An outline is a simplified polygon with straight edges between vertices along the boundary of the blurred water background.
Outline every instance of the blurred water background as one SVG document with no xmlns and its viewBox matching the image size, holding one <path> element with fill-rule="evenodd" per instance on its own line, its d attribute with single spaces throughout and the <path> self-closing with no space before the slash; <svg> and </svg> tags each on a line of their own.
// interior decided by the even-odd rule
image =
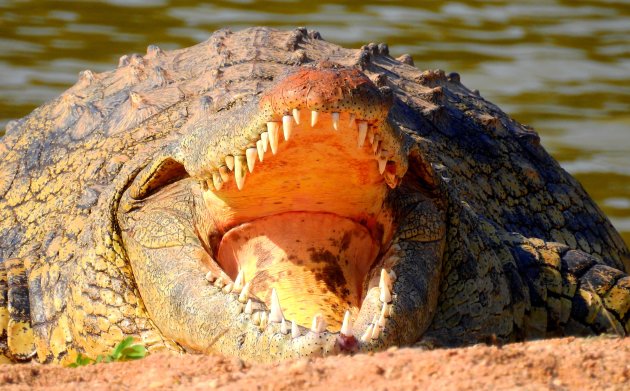
<svg viewBox="0 0 630 391">
<path fill-rule="evenodd" d="M 630 244 L 630 1 L 613 0 L 577 1 L 534 0 L 518 2 L 497 0 L 477 1 L 264 1 L 239 0 L 227 1 L 123 0 L 91 1 L 0 0 L 0 136 L 8 120 L 24 116 L 37 106 L 61 93 L 75 82 L 79 71 L 87 69 L 99 72 L 113 69 L 121 55 L 135 52 L 144 53 L 148 44 L 156 44 L 165 50 L 186 47 L 207 39 L 212 31 L 224 27 L 236 30 L 255 25 L 264 25 L 287 29 L 303 26 L 319 30 L 325 39 L 344 46 L 357 48 L 368 42 L 387 42 L 394 57 L 404 53 L 411 53 L 418 68 L 439 68 L 460 73 L 464 84 L 473 89 L 479 89 L 485 98 L 495 103 L 519 121 L 533 126 L 541 135 L 543 144 L 565 168 L 578 178 Z"/>
</svg>

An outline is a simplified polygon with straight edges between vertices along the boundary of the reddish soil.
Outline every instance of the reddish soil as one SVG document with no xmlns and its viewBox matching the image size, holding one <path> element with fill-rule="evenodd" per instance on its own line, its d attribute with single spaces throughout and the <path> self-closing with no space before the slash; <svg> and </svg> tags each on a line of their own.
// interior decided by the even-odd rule
<svg viewBox="0 0 630 391">
<path fill-rule="evenodd" d="M 519 389 L 536 390 L 630 390 L 630 339 L 600 337 L 587 339 L 567 338 L 506 345 L 502 347 L 480 345 L 467 348 L 426 351 L 404 348 L 375 354 L 350 357 L 331 357 L 324 359 L 304 359 L 268 365 L 245 364 L 239 359 L 211 356 L 155 354 L 145 359 L 133 362 L 92 365 L 75 369 L 49 365 L 0 365 L 0 388 L 10 390 L 50 389 L 65 390 L 178 389 L 226 389 L 297 390 L 312 389 L 331 390 L 335 389 L 354 390 L 491 390 Z"/>
</svg>

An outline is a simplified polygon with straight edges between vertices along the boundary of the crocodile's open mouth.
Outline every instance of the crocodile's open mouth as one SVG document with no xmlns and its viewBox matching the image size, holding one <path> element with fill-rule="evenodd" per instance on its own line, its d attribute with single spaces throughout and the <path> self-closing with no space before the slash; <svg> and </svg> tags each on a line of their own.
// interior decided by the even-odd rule
<svg viewBox="0 0 630 391">
<path fill-rule="evenodd" d="M 415 292 L 434 282 L 432 270 L 423 270 L 420 264 L 400 265 L 406 250 L 393 243 L 399 233 L 398 221 L 407 211 L 393 212 L 392 201 L 415 208 L 420 198 L 401 201 L 396 194 L 409 165 L 402 134 L 387 120 L 392 98 L 356 69 L 321 64 L 296 70 L 253 100 L 212 114 L 202 106 L 188 122 L 181 138 L 139 174 L 127 192 L 129 198 L 119 212 L 125 246 L 142 296 L 153 319 L 165 336 L 194 351 L 219 352 L 263 359 L 370 349 L 415 338 L 417 328 L 425 327 L 427 311 L 415 310 L 417 301 L 433 300 Z M 416 241 L 405 246 L 431 261 L 441 246 L 438 242 L 422 245 L 418 243 L 435 240 L 425 236 L 429 229 L 411 226 L 402 236 Z M 404 279 L 414 279 L 403 306 L 397 306 L 396 284 Z M 424 223 L 431 224 L 432 203 L 427 203 Z M 397 276 L 393 269 L 404 266 L 406 276 Z"/>
<path fill-rule="evenodd" d="M 380 140 L 387 125 L 381 120 L 368 121 L 348 112 L 329 113 L 297 109 L 282 117 L 282 121 L 270 121 L 256 148 L 249 149 L 244 157 L 229 157 L 227 165 L 231 175 L 209 184 L 204 199 L 220 234 L 208 241 L 216 262 L 209 261 L 209 279 L 214 282 L 220 277 L 220 282 L 239 294 L 246 285 L 247 293 L 265 302 L 272 310 L 269 320 L 279 322 L 285 319 L 303 326 L 339 331 L 347 310 L 351 319 L 356 318 L 372 277 L 378 278 L 372 284 L 377 284 L 380 272 L 372 267 L 389 245 L 392 235 L 393 219 L 386 201 L 388 186 L 395 187 L 398 180 L 394 154 L 383 149 Z"/>
</svg>

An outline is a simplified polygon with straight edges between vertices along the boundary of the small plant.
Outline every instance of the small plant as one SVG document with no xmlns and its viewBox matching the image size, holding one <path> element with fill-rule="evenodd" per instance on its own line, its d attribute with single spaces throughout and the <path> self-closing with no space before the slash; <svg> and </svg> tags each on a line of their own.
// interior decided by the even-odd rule
<svg viewBox="0 0 630 391">
<path fill-rule="evenodd" d="M 118 344 L 115 347 L 109 355 L 100 355 L 95 359 L 84 356 L 80 353 L 78 355 L 75 361 L 68 366 L 74 368 L 90 364 L 105 363 L 135 360 L 143 358 L 147 355 L 147 350 L 143 345 L 133 344 L 133 337 L 127 337 Z"/>
</svg>

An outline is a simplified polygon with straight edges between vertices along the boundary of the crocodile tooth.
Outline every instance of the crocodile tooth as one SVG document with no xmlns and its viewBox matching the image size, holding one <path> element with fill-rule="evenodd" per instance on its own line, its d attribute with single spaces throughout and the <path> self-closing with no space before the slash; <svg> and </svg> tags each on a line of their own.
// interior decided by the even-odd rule
<svg viewBox="0 0 630 391">
<path fill-rule="evenodd" d="M 281 322 L 281 328 L 280 326 L 281 333 L 287 335 L 289 331 L 288 328 L 287 323 L 283 318 Z"/>
<path fill-rule="evenodd" d="M 264 158 L 264 148 L 262 140 L 258 140 L 256 143 L 256 144 L 258 155 L 259 160 L 262 162 Z"/>
<path fill-rule="evenodd" d="M 387 185 L 391 188 L 393 189 L 397 186 L 399 182 L 397 176 L 393 173 L 386 171 L 383 176 Z"/>
<path fill-rule="evenodd" d="M 387 158 L 381 157 L 377 160 L 378 162 L 379 173 L 382 175 L 384 173 L 387 163 Z"/>
<path fill-rule="evenodd" d="M 382 287 L 379 283 L 380 290 L 380 301 L 384 303 L 390 303 L 392 299 L 390 289 L 385 283 Z"/>
<path fill-rule="evenodd" d="M 395 281 L 397 277 L 396 274 L 392 268 L 389 272 L 390 277 L 391 281 Z"/>
<path fill-rule="evenodd" d="M 239 293 L 242 291 L 244 283 L 244 273 L 243 269 L 241 269 L 238 274 L 235 280 L 234 281 L 233 292 L 235 293 Z"/>
<path fill-rule="evenodd" d="M 359 148 L 363 147 L 367 133 L 367 121 L 357 121 L 359 134 L 358 132 L 358 146 Z"/>
<path fill-rule="evenodd" d="M 229 170 L 227 166 L 223 165 L 218 168 L 219 172 L 221 178 L 224 183 L 229 181 Z"/>
<path fill-rule="evenodd" d="M 219 277 L 215 280 L 214 285 L 215 287 L 219 288 L 223 288 L 223 278 L 221 277 Z"/>
<path fill-rule="evenodd" d="M 388 305 L 385 303 L 383 303 L 383 306 L 377 323 L 380 327 L 384 327 L 386 322 L 386 318 L 389 316 Z"/>
<path fill-rule="evenodd" d="M 380 328 L 378 324 L 378 315 L 374 315 L 372 322 L 373 326 L 373 328 L 371 336 L 372 339 L 377 339 L 380 333 Z"/>
<path fill-rule="evenodd" d="M 268 132 L 264 132 L 260 134 L 261 138 L 260 140 L 262 143 L 263 151 L 265 152 L 269 151 L 268 150 L 269 137 Z M 262 159 L 261 160 L 262 162 Z"/>
<path fill-rule="evenodd" d="M 350 113 L 349 123 L 350 127 L 354 126 L 355 125 L 356 117 L 356 116 L 353 112 L 351 115 Z"/>
<path fill-rule="evenodd" d="M 279 122 L 267 122 L 267 126 L 269 137 L 269 141 L 271 148 L 272 154 L 276 155 L 279 139 L 278 141 L 279 135 Z"/>
<path fill-rule="evenodd" d="M 250 173 L 252 173 L 254 169 L 256 161 L 256 157 L 258 153 L 258 152 L 257 148 L 248 148 L 246 151 L 247 166 Z"/>
<path fill-rule="evenodd" d="M 352 334 L 352 327 L 350 317 L 350 312 L 347 310 L 345 314 L 340 332 L 342 334 L 346 336 L 351 336 Z"/>
<path fill-rule="evenodd" d="M 234 170 L 235 180 L 239 191 L 243 189 L 246 173 L 245 168 L 246 164 L 245 157 L 241 155 L 235 157 L 234 165 Z"/>
<path fill-rule="evenodd" d="M 215 277 L 213 276 L 212 271 L 208 271 L 205 276 L 205 279 L 209 282 L 211 283 L 215 281 Z"/>
<path fill-rule="evenodd" d="M 374 140 L 372 146 L 373 151 L 376 155 L 376 152 L 379 146 L 380 140 L 381 139 L 379 135 L 377 133 L 374 137 Z"/>
<path fill-rule="evenodd" d="M 315 333 L 320 333 L 324 331 L 325 331 L 327 325 L 326 324 L 325 318 L 320 314 L 316 314 L 313 318 L 312 322 L 311 331 Z"/>
<path fill-rule="evenodd" d="M 234 168 L 234 156 L 230 155 L 227 155 L 225 158 L 225 162 L 229 170 L 233 170 Z"/>
<path fill-rule="evenodd" d="M 299 109 L 295 108 L 292 110 L 294 121 L 295 119 L 295 123 L 299 125 L 300 123 L 300 114 L 301 114 Z"/>
<path fill-rule="evenodd" d="M 379 289 L 381 289 L 381 291 L 384 287 L 391 288 L 392 286 L 392 282 L 390 278 L 390 276 L 385 269 L 381 269 L 379 284 Z"/>
<path fill-rule="evenodd" d="M 220 174 L 217 172 L 213 172 L 212 177 L 212 179 L 214 187 L 217 191 L 221 189 L 223 184 L 223 180 L 221 178 Z"/>
<path fill-rule="evenodd" d="M 260 311 L 256 311 L 251 315 L 251 319 L 254 324 L 256 325 L 260 325 L 261 321 L 261 313 Z"/>
<path fill-rule="evenodd" d="M 284 319 L 279 300 L 276 290 L 273 287 L 271 295 L 271 307 L 269 317 L 269 322 L 280 323 Z"/>
<path fill-rule="evenodd" d="M 239 296 L 238 300 L 242 303 L 244 303 L 248 300 L 249 296 L 249 291 L 250 285 L 248 281 L 243 287 L 239 295 Z"/>
<path fill-rule="evenodd" d="M 233 289 L 233 283 L 229 283 L 224 286 L 223 291 L 225 293 L 231 293 Z"/>
<path fill-rule="evenodd" d="M 375 147 L 374 151 L 374 155 L 379 156 L 381 153 L 382 149 L 382 142 L 380 139 L 377 143 L 376 140 L 374 144 L 373 143 L 373 148 Z"/>
<path fill-rule="evenodd" d="M 285 141 L 288 141 L 291 135 L 293 128 L 293 119 L 291 115 L 286 115 L 282 117 L 283 131 Z"/>
<path fill-rule="evenodd" d="M 296 321 L 292 321 L 291 326 L 291 334 L 293 339 L 300 337 L 301 334 L 299 328 L 295 322 Z"/>
<path fill-rule="evenodd" d="M 245 304 L 244 312 L 245 314 L 249 314 L 251 315 L 253 311 L 252 304 L 252 302 L 250 298 L 247 302 L 246 306 Z"/>
<path fill-rule="evenodd" d="M 260 328 L 263 329 L 267 327 L 268 323 L 268 315 L 266 311 L 262 311 L 260 318 Z"/>
<path fill-rule="evenodd" d="M 368 342 L 371 338 L 373 330 L 373 325 L 371 324 L 369 324 L 366 330 L 362 336 L 361 337 L 361 341 L 366 342 Z"/>
<path fill-rule="evenodd" d="M 374 142 L 375 133 L 376 134 L 372 129 L 368 129 L 367 138 L 371 146 Z"/>
<path fill-rule="evenodd" d="M 340 114 L 337 112 L 333 112 L 332 115 L 332 122 L 334 130 L 338 130 L 339 124 L 339 120 Z"/>
<path fill-rule="evenodd" d="M 319 115 L 319 113 L 318 112 L 313 110 L 311 113 L 311 127 L 314 127 L 318 121 Z"/>
</svg>

